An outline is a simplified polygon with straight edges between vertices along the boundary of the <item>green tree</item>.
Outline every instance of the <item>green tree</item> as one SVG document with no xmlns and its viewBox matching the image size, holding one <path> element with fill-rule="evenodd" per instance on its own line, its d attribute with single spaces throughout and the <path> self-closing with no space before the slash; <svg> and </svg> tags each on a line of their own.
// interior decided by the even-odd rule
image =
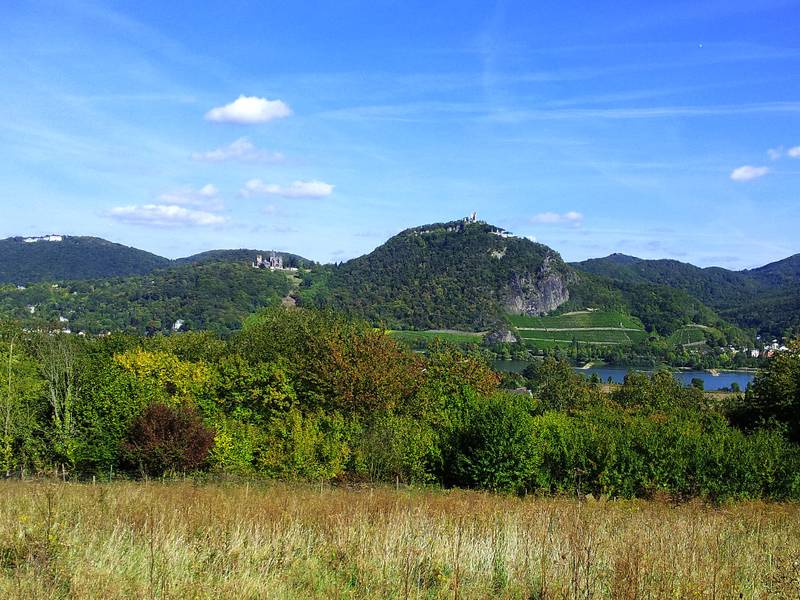
<svg viewBox="0 0 800 600">
<path fill-rule="evenodd" d="M 478 401 L 465 427 L 459 432 L 457 457 L 454 464 L 455 480 L 458 484 L 492 490 L 519 493 L 525 490 L 539 465 L 540 459 L 536 451 L 531 413 L 530 397 L 522 395 L 500 392 L 490 397 Z"/>
<path fill-rule="evenodd" d="M 0 467 L 4 470 L 7 478 L 15 468 L 31 465 L 37 453 L 35 449 L 36 443 L 35 437 L 40 409 L 39 400 L 43 384 L 38 374 L 35 362 L 27 354 L 23 343 L 17 332 L 5 341 L 0 342 L 0 352 L 4 358 L 0 378 Z"/>
<path fill-rule="evenodd" d="M 575 372 L 572 367 L 566 359 L 553 357 L 546 357 L 542 360 L 533 362 L 523 371 L 523 375 L 528 379 L 529 386 L 538 402 L 542 411 L 553 410 L 562 411 L 574 409 L 584 405 L 593 398 L 593 390 L 584 377 Z"/>
<path fill-rule="evenodd" d="M 750 424 L 773 423 L 786 427 L 789 435 L 795 442 L 800 442 L 800 340 L 791 341 L 788 351 L 776 353 L 757 374 L 751 388 L 746 395 L 745 404 L 740 411 L 740 419 Z"/>
<path fill-rule="evenodd" d="M 46 383 L 47 396 L 49 401 L 51 422 L 51 440 L 55 456 L 58 462 L 74 465 L 77 442 L 75 420 L 75 407 L 79 400 L 81 391 L 78 369 L 78 343 L 73 336 L 52 332 L 39 335 L 36 340 L 35 345 L 41 375 Z"/>
</svg>

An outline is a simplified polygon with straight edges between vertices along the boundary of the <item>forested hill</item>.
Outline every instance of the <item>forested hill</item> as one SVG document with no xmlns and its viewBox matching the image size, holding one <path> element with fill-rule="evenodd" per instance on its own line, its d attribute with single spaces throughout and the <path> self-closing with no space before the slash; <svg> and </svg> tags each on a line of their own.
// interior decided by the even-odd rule
<svg viewBox="0 0 800 600">
<path fill-rule="evenodd" d="M 258 254 L 266 258 L 274 251 L 250 249 L 227 249 L 225 250 L 213 250 L 200 253 L 183 258 L 176 259 L 173 263 L 180 264 L 202 264 L 212 262 L 231 262 L 245 264 L 253 261 Z M 298 255 L 285 252 L 275 252 L 275 254 L 283 258 L 284 267 L 291 268 L 307 268 L 317 263 Z"/>
<path fill-rule="evenodd" d="M 454 328 L 476 330 L 491 328 L 501 320 L 504 313 L 528 311 L 533 315 L 553 311 L 568 299 L 568 287 L 572 271 L 554 250 L 526 239 L 512 236 L 501 229 L 482 222 L 453 221 L 408 229 L 393 237 L 369 254 L 328 269 L 321 276 L 305 281 L 301 298 L 308 303 L 346 311 L 393 328 Z"/>
<path fill-rule="evenodd" d="M 572 264 L 576 269 L 608 278 L 619 284 L 655 284 L 686 292 L 715 310 L 727 320 L 741 327 L 752 329 L 768 335 L 789 337 L 790 332 L 800 332 L 800 254 L 752 270 L 734 271 L 716 267 L 703 268 L 673 260 L 648 260 L 617 254 L 613 254 L 604 258 L 594 259 Z"/>
<path fill-rule="evenodd" d="M 169 264 L 169 260 L 151 253 L 93 237 L 51 235 L 31 238 L 15 237 L 0 240 L 0 283 L 27 284 L 39 281 L 53 281 L 100 278 L 144 274 Z"/>
<path fill-rule="evenodd" d="M 37 282 L 58 282 L 142 275 L 171 266 L 217 262 L 248 264 L 258 255 L 269 256 L 271 251 L 245 249 L 223 250 L 213 250 L 173 260 L 142 250 L 94 237 L 49 235 L 28 238 L 16 237 L 0 240 L 0 283 L 26 285 Z M 311 266 L 314 262 L 296 254 L 277 252 L 283 259 L 285 267 L 301 268 Z"/>
<path fill-rule="evenodd" d="M 31 328 L 50 327 L 92 334 L 119 331 L 142 334 L 165 333 L 174 329 L 189 330 L 208 330 L 224 336 L 239 328 L 245 318 L 264 307 L 277 305 L 291 292 L 292 286 L 288 272 L 253 269 L 250 265 L 231 262 L 210 262 L 205 264 L 173 266 L 144 275 L 72 281 L 59 284 L 36 283 L 19 290 L 15 285 L 0 285 L 0 320 L 13 319 Z"/>
</svg>

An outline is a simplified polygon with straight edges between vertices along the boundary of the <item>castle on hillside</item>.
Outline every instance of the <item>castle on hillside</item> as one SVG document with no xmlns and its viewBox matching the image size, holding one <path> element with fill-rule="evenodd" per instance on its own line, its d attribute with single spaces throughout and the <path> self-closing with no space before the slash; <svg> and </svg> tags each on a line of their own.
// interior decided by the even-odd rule
<svg viewBox="0 0 800 600">
<path fill-rule="evenodd" d="M 255 262 L 252 263 L 253 268 L 275 270 L 282 270 L 284 269 L 282 256 L 273 251 L 266 261 L 262 255 L 257 255 Z"/>
</svg>

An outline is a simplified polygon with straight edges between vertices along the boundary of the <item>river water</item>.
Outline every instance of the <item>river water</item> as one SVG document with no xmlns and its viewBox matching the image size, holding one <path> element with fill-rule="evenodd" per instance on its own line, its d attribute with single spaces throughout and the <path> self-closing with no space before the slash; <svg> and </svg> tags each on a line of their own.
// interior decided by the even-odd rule
<svg viewBox="0 0 800 600">
<path fill-rule="evenodd" d="M 752 381 L 755 375 L 751 372 L 729 371 L 720 371 L 718 376 L 706 371 L 675 371 L 674 376 L 682 383 L 688 386 L 694 378 L 702 380 L 706 390 L 713 391 L 729 388 L 732 383 L 737 383 L 743 392 Z M 625 375 L 630 371 L 637 371 L 643 369 L 618 367 L 600 367 L 585 369 L 575 368 L 577 372 L 589 378 L 596 373 L 603 383 L 610 381 L 619 384 L 623 383 Z M 522 361 L 507 361 L 499 360 L 492 363 L 493 368 L 500 372 L 521 372 L 529 363 Z"/>
</svg>

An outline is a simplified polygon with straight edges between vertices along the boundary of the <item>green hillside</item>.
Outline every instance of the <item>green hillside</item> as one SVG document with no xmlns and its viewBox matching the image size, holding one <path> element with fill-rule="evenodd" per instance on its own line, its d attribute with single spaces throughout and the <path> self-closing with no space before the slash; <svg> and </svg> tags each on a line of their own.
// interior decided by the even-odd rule
<svg viewBox="0 0 800 600">
<path fill-rule="evenodd" d="M 404 343 L 412 348 L 419 349 L 425 348 L 436 340 L 459 346 L 474 344 L 480 344 L 483 340 L 484 335 L 480 333 L 434 330 L 417 331 L 407 330 L 388 330 L 387 332 L 392 338 Z"/>
<path fill-rule="evenodd" d="M 171 264 L 168 259 L 140 250 L 94 237 L 54 236 L 45 236 L 40 238 L 28 238 L 16 237 L 0 240 L 0 283 L 27 284 L 42 281 L 58 281 L 101 278 L 144 274 Z"/>
<path fill-rule="evenodd" d="M 694 325 L 684 327 L 673 333 L 668 339 L 671 344 L 675 346 L 688 347 L 700 346 L 706 343 L 708 335 L 719 337 L 720 333 L 717 329 Z"/>
<path fill-rule="evenodd" d="M 547 332 L 548 325 L 530 325 L 535 331 L 523 331 L 522 337 L 538 343 L 584 341 L 593 344 L 633 345 L 645 339 L 645 331 L 667 337 L 690 323 L 716 328 L 725 333 L 725 341 L 746 341 L 748 336 L 726 322 L 713 310 L 686 291 L 632 277 L 621 280 L 574 270 L 563 262 L 554 250 L 523 238 L 514 237 L 489 224 L 457 221 L 411 228 L 390 239 L 371 253 L 337 266 L 318 267 L 305 274 L 299 293 L 301 305 L 329 307 L 366 319 L 375 325 L 400 330 L 430 330 L 495 331 L 502 328 L 508 316 L 513 325 L 519 326 L 527 317 L 514 314 L 540 315 L 598 309 L 592 316 L 572 317 L 576 321 L 608 318 L 613 320 L 586 325 L 574 322 L 559 328 L 604 327 L 618 330 L 620 321 L 631 331 Z M 626 256 L 621 263 L 638 261 Z"/>
<path fill-rule="evenodd" d="M 672 260 L 646 260 L 618 254 L 614 254 L 604 258 L 593 259 L 573 264 L 575 268 L 583 272 L 610 279 L 620 286 L 629 288 L 651 284 L 686 293 L 714 310 L 724 319 L 741 327 L 757 331 L 770 336 L 788 336 L 791 331 L 800 332 L 800 254 L 756 269 L 741 271 L 733 271 L 717 267 L 702 268 Z"/>
<path fill-rule="evenodd" d="M 564 263 L 556 251 L 483 222 L 462 220 L 410 228 L 396 235 L 370 253 L 339 265 L 320 265 L 294 254 L 282 253 L 286 267 L 302 267 L 290 281 L 285 274 L 259 272 L 249 267 L 256 255 L 270 252 L 249 249 L 215 250 L 172 261 L 97 238 L 63 238 L 25 242 L 21 237 L 0 242 L 7 287 L 0 289 L 0 316 L 40 325 L 67 318 L 70 329 L 91 332 L 122 330 L 145 332 L 169 331 L 177 320 L 187 328 L 232 332 L 249 312 L 284 299 L 290 292 L 300 305 L 329 308 L 368 320 L 374 325 L 402 331 L 396 335 L 417 346 L 442 336 L 456 343 L 471 343 L 469 332 L 500 332 L 509 322 L 527 342 L 549 347 L 574 341 L 595 345 L 632 346 L 654 333 L 658 339 L 675 339 L 678 346 L 691 348 L 692 341 L 679 341 L 697 332 L 677 334 L 689 325 L 701 325 L 717 333 L 705 336 L 718 346 L 747 341 L 748 336 L 725 321 L 725 317 L 748 327 L 770 320 L 800 319 L 800 294 L 788 286 L 798 267 L 794 257 L 745 274 L 715 269 L 701 269 L 673 261 L 646 261 L 621 255 L 581 263 L 582 272 Z M 747 295 L 753 287 L 779 284 L 785 286 L 753 303 L 738 304 L 732 300 Z M 716 288 L 726 290 L 727 300 L 716 313 L 702 301 Z M 442 329 L 466 332 L 443 334 Z M 23 282 L 28 289 L 16 289 Z"/>
<path fill-rule="evenodd" d="M 243 264 L 247 264 L 253 262 L 258 254 L 268 258 L 272 251 L 267 250 L 245 249 L 224 249 L 222 250 L 213 250 L 200 253 L 183 258 L 175 259 L 174 264 L 202 264 L 210 262 L 233 262 Z M 314 265 L 315 263 L 299 255 L 283 252 L 276 252 L 277 255 L 283 258 L 284 267 L 291 268 L 305 268 Z"/>
<path fill-rule="evenodd" d="M 600 346 L 631 345 L 646 340 L 647 334 L 640 321 L 624 313 L 616 311 L 586 310 L 550 316 L 538 317 L 512 316 L 508 319 L 517 337 L 532 347 L 545 348 L 577 342 Z"/>
<path fill-rule="evenodd" d="M 153 272 L 149 275 L 69 282 L 56 287 L 48 283 L 33 284 L 22 291 L 11 285 L 0 286 L 0 318 L 15 319 L 30 327 L 49 327 L 68 328 L 74 332 L 100 333 L 106 331 L 122 331 L 142 333 L 169 332 L 178 320 L 183 322 L 183 329 L 197 330 L 202 329 L 226 334 L 239 328 L 244 318 L 261 308 L 278 304 L 292 289 L 286 273 L 257 270 L 245 265 L 230 263 L 209 263 L 193 266 L 179 266 Z M 60 317 L 68 320 L 61 323 Z"/>
<path fill-rule="evenodd" d="M 369 254 L 334 267 L 322 269 L 304 283 L 300 300 L 306 304 L 329 307 L 363 317 L 375 324 L 395 329 L 455 329 L 477 331 L 490 329 L 502 321 L 508 302 L 527 293 L 523 289 L 528 281 L 551 281 L 556 286 L 569 280 L 572 272 L 556 252 L 545 246 L 519 237 L 505 237 L 502 229 L 481 222 L 473 223 L 454 221 L 409 229 L 393 237 Z"/>
</svg>

